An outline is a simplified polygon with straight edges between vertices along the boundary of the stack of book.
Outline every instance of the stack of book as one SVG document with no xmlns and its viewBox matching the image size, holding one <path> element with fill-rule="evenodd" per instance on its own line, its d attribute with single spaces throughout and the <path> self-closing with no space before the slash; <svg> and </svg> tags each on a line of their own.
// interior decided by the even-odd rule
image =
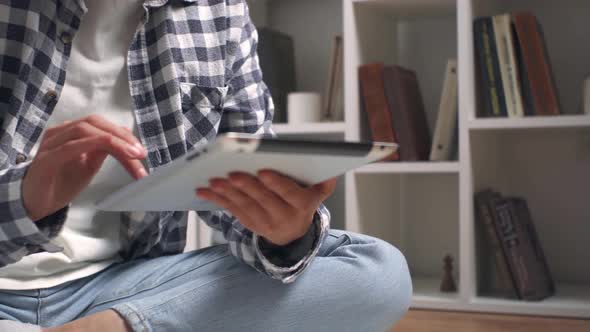
<svg viewBox="0 0 590 332">
<path fill-rule="evenodd" d="M 430 134 L 424 110 L 423 102 L 416 74 L 411 70 L 398 66 L 386 66 L 382 63 L 374 63 L 359 67 L 359 76 L 364 109 L 368 120 L 373 141 L 400 143 L 399 153 L 394 153 L 385 160 L 391 161 L 395 160 L 412 161 L 428 160 L 430 151 Z"/>
<path fill-rule="evenodd" d="M 444 161 L 456 158 L 458 141 L 457 84 L 457 60 L 451 59 L 447 64 L 440 103 L 437 121 L 432 141 L 425 113 L 424 105 L 416 73 L 412 70 L 398 66 L 386 66 L 382 63 L 373 63 L 360 66 L 359 75 L 362 105 L 371 136 L 372 141 L 391 142 L 400 144 L 399 152 L 388 157 L 385 161 Z"/>
<path fill-rule="evenodd" d="M 552 276 L 535 228 L 526 200 L 518 197 L 504 197 L 500 194 L 491 190 L 485 190 L 475 194 L 475 209 L 477 217 L 477 229 L 485 245 L 481 249 L 479 253 L 480 276 L 479 283 L 479 291 L 485 295 L 494 295 L 531 301 L 537 301 L 547 298 L 555 293 L 555 288 Z"/>
<path fill-rule="evenodd" d="M 479 70 L 480 95 L 483 101 L 483 109 L 478 112 L 479 117 L 516 117 L 542 115 L 560 115 L 561 111 L 550 62 L 541 26 L 535 16 L 529 12 L 516 12 L 488 17 L 477 18 L 474 22 L 474 42 Z"/>
</svg>

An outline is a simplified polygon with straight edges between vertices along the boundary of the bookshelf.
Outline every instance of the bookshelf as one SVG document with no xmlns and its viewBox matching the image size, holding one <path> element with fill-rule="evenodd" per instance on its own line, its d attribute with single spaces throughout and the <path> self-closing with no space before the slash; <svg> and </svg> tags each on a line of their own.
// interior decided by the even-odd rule
<svg viewBox="0 0 590 332">
<path fill-rule="evenodd" d="M 457 58 L 459 71 L 459 160 L 454 162 L 387 163 L 366 166 L 342 176 L 336 195 L 327 203 L 333 214 L 333 227 L 369 234 L 388 241 L 401 249 L 407 257 L 413 277 L 414 290 L 413 307 L 417 308 L 579 318 L 590 319 L 590 251 L 587 244 L 590 233 L 590 175 L 590 116 L 581 114 L 582 82 L 590 73 L 590 44 L 583 42 L 590 27 L 587 15 L 590 10 L 590 2 L 582 0 L 518 0 L 248 0 L 255 23 L 268 24 L 294 36 L 296 45 L 308 45 L 304 50 L 296 51 L 297 75 L 304 90 L 322 92 L 329 65 L 331 37 L 342 32 L 344 39 L 344 95 L 345 113 L 343 122 L 302 125 L 278 125 L 274 128 L 281 135 L 335 139 L 360 140 L 368 138 L 367 129 L 362 120 L 357 71 L 359 65 L 375 61 L 402 65 L 417 71 L 430 129 L 434 129 L 446 63 L 449 58 Z M 477 16 L 498 14 L 521 9 L 533 10 L 543 25 L 564 116 L 490 119 L 476 118 L 477 109 L 482 106 L 476 92 L 472 21 Z M 524 196 L 528 202 L 557 287 L 557 295 L 540 302 L 527 302 L 482 296 L 477 293 L 477 260 L 473 193 L 490 186 L 506 195 Z M 453 295 L 438 291 L 445 253 L 455 257 L 454 269 L 459 291 Z"/>
<path fill-rule="evenodd" d="M 318 123 L 292 124 L 277 124 L 273 125 L 273 129 L 277 135 L 296 135 L 315 134 L 319 135 L 323 134 L 330 135 L 338 135 L 343 136 L 345 132 L 345 122 L 320 122 Z"/>
</svg>

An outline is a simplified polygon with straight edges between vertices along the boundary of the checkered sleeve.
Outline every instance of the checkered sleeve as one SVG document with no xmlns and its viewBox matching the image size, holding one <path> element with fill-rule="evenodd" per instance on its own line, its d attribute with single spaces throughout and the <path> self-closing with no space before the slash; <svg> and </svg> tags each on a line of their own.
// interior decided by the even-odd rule
<svg viewBox="0 0 590 332">
<path fill-rule="evenodd" d="M 27 255 L 41 251 L 54 252 L 60 251 L 61 248 L 51 243 L 50 239 L 56 236 L 64 222 L 67 208 L 62 209 L 50 217 L 34 222 L 28 217 L 22 201 L 22 194 L 21 189 L 22 181 L 30 163 L 24 163 L 1 171 L 0 173 L 0 267 L 17 262 Z"/>
<path fill-rule="evenodd" d="M 257 33 L 248 13 L 248 8 L 244 0 L 227 0 L 229 11 L 228 19 L 230 23 L 228 43 L 228 49 L 232 50 L 229 61 L 231 70 L 231 75 L 228 81 L 228 95 L 224 103 L 223 114 L 220 126 L 219 133 L 232 132 L 241 132 L 274 135 L 271 125 L 274 106 L 268 89 L 262 80 L 262 74 L 259 64 L 256 50 L 257 44 Z M 198 212 L 199 216 L 210 226 L 221 231 L 228 242 L 231 253 L 240 260 L 273 278 L 286 283 L 294 281 L 309 265 L 319 250 L 320 246 L 328 231 L 330 215 L 327 209 L 322 205 L 315 214 L 314 219 L 307 236 L 312 236 L 311 241 L 302 241 L 304 248 L 288 248 L 298 252 L 296 260 L 288 259 L 277 250 L 262 250 L 258 236 L 247 229 L 233 216 L 228 211 L 206 212 Z"/>
</svg>

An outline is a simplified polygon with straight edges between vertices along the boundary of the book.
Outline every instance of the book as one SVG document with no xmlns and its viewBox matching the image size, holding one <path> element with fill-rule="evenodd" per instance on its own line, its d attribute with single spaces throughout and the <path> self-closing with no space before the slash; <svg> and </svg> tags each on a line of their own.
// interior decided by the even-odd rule
<svg viewBox="0 0 590 332">
<path fill-rule="evenodd" d="M 527 203 L 525 199 L 517 198 L 513 200 L 513 202 L 518 218 L 521 222 L 526 233 L 527 233 L 532 245 L 533 251 L 542 271 L 539 275 L 539 287 L 543 290 L 547 292 L 547 296 L 551 295 L 555 293 L 555 284 L 543 249 L 539 238 Z"/>
<path fill-rule="evenodd" d="M 384 69 L 385 67 L 383 63 L 373 63 L 360 66 L 358 70 L 361 96 L 364 112 L 368 121 L 372 141 L 399 143 L 395 132 L 391 114 L 385 91 L 384 78 Z M 383 160 L 390 161 L 399 160 L 399 153 L 397 151 Z"/>
<path fill-rule="evenodd" d="M 509 117 L 520 117 L 524 116 L 524 112 L 519 78 L 514 47 L 514 41 L 511 23 L 511 14 L 501 14 L 492 17 L 493 22 L 494 32 L 502 84 L 504 90 L 507 112 Z"/>
<path fill-rule="evenodd" d="M 458 111 L 457 98 L 457 61 L 454 59 L 450 59 L 447 64 L 445 72 L 445 76 L 442 91 L 436 125 L 433 137 L 432 145 L 429 159 L 432 161 L 442 161 L 451 160 L 454 148 L 453 144 L 458 123 L 457 122 Z"/>
<path fill-rule="evenodd" d="M 478 111 L 478 116 L 489 117 L 502 117 L 507 116 L 506 104 L 503 85 L 502 84 L 492 19 L 491 17 L 479 17 L 474 22 L 474 43 L 477 61 L 479 68 L 480 79 L 479 82 L 481 96 L 484 100 L 484 111 Z"/>
<path fill-rule="evenodd" d="M 342 91 L 343 79 L 342 81 L 343 71 L 343 49 L 342 36 L 335 36 L 333 41 L 331 58 L 324 103 L 324 119 L 330 121 L 338 121 L 343 119 L 342 97 L 343 99 Z"/>
<path fill-rule="evenodd" d="M 522 80 L 522 90 L 525 109 L 525 114 L 530 115 L 560 115 L 561 111 L 549 57 L 541 27 L 536 17 L 531 12 L 517 12 L 512 14 L 512 18 L 514 25 L 516 43 L 518 47 L 517 57 L 519 69 Z"/>
<path fill-rule="evenodd" d="M 544 282 L 544 270 L 540 262 L 537 258 L 529 235 L 517 211 L 517 204 L 515 198 L 503 198 L 495 202 L 495 227 L 510 270 L 512 275 L 517 293 L 520 299 L 531 301 L 538 301 L 544 299 L 552 294 L 548 283 Z"/>
<path fill-rule="evenodd" d="M 484 241 L 483 247 L 486 255 L 478 259 L 479 263 L 479 291 L 485 294 L 497 295 L 502 297 L 513 298 L 517 297 L 515 282 L 509 269 L 508 263 L 497 232 L 495 226 L 495 206 L 497 201 L 501 198 L 500 194 L 488 189 L 475 194 L 475 207 L 477 226 L 476 228 Z"/>
<path fill-rule="evenodd" d="M 385 89 L 385 93 L 393 121 L 394 130 L 397 135 L 400 144 L 399 151 L 401 160 L 406 161 L 427 161 L 430 155 L 431 143 L 432 143 L 429 129 L 425 113 L 423 101 L 419 85 L 418 79 L 415 72 L 400 66 L 395 65 L 385 67 L 383 74 Z"/>
<path fill-rule="evenodd" d="M 260 66 L 264 76 L 264 80 L 268 87 L 272 96 L 275 106 L 275 110 L 273 118 L 274 123 L 287 123 L 287 97 L 290 92 L 296 91 L 295 57 L 294 52 L 294 42 L 290 35 L 265 27 L 258 30 L 259 37 L 258 52 Z"/>
</svg>

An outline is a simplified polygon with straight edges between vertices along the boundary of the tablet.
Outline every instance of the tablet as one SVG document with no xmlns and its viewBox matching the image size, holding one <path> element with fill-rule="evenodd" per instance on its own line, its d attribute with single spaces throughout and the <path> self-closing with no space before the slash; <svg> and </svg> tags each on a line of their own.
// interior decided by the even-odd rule
<svg viewBox="0 0 590 332">
<path fill-rule="evenodd" d="M 229 173 L 236 171 L 254 174 L 263 169 L 272 169 L 290 177 L 304 185 L 312 185 L 340 175 L 366 164 L 381 160 L 397 150 L 397 145 L 392 143 L 361 143 L 269 138 L 248 134 L 228 133 L 217 137 L 214 143 L 197 150 L 192 151 L 164 166 L 157 169 L 148 176 L 120 188 L 95 203 L 98 209 L 108 211 L 169 211 L 214 210 L 221 209 L 212 203 L 197 198 L 195 188 L 207 187 L 211 178 L 227 177 Z"/>
</svg>

